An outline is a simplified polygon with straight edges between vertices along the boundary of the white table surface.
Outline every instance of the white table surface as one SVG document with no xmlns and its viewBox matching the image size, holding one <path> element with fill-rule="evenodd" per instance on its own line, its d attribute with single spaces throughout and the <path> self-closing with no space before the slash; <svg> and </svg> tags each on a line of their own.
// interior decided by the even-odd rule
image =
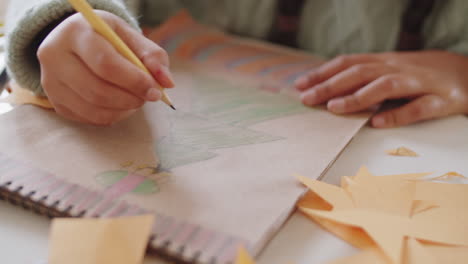
<svg viewBox="0 0 468 264">
<path fill-rule="evenodd" d="M 416 172 L 433 172 L 437 175 L 453 170 L 468 176 L 468 118 L 461 115 L 449 118 L 396 129 L 379 130 L 367 127 L 363 128 L 341 155 L 325 176 L 325 181 L 337 184 L 341 176 L 354 174 L 361 165 L 365 165 L 376 175 L 409 173 Z M 266 248 L 258 260 L 260 264 L 290 263 L 305 264 L 325 263 L 338 257 L 350 255 L 358 251 L 354 248 L 322 229 L 299 213 L 295 213 Z M 0 201 L 0 263 L 17 264 L 34 264 L 45 263 L 47 256 L 48 231 L 50 220 Z M 420 157 L 396 157 L 385 155 L 385 150 L 395 148 L 401 146 L 405 146 L 412 149 L 421 155 Z M 155 257 L 146 257 L 144 264 L 160 264 L 165 263 Z"/>
</svg>

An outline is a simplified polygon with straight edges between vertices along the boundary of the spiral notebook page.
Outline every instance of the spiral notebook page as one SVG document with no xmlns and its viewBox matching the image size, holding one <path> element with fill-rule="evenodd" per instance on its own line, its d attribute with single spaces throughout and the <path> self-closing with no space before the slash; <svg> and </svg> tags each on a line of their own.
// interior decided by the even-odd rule
<svg viewBox="0 0 468 264">
<path fill-rule="evenodd" d="M 303 107 L 292 91 L 265 89 L 265 82 L 255 81 L 253 77 L 241 71 L 234 73 L 201 66 L 192 62 L 180 62 L 181 56 L 175 56 L 173 67 L 177 88 L 167 91 L 179 110 L 174 111 L 161 103 L 150 103 L 128 120 L 107 128 L 82 125 L 66 121 L 49 111 L 30 106 L 22 106 L 0 117 L 0 158 L 4 160 L 0 168 L 0 196 L 8 192 L 53 209 L 57 212 L 80 217 L 110 217 L 148 213 L 157 215 L 150 247 L 178 258 L 201 263 L 230 263 L 240 243 L 256 255 L 285 221 L 304 190 L 295 180 L 292 174 L 299 173 L 316 178 L 320 177 L 366 121 L 368 116 L 337 116 L 321 109 Z M 318 63 L 311 56 L 309 64 Z"/>
</svg>

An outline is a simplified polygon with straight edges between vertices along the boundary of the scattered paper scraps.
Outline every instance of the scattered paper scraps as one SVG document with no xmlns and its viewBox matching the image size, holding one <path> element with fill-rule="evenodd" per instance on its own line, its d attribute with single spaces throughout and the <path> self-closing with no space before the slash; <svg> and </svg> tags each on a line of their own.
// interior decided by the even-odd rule
<svg viewBox="0 0 468 264">
<path fill-rule="evenodd" d="M 138 264 L 142 263 L 147 244 L 150 237 L 150 233 L 154 220 L 154 215 L 137 216 L 110 219 L 84 219 L 62 218 L 53 220 L 51 228 L 49 247 L 49 264 L 100 264 L 104 263 L 121 264 Z"/>
<path fill-rule="evenodd" d="M 397 147 L 399 148 L 388 150 L 386 152 L 387 154 L 395 156 L 399 156 L 414 157 L 418 157 L 419 155 L 415 152 L 412 150 L 405 147 Z"/>
<path fill-rule="evenodd" d="M 353 245 L 363 250 L 361 253 L 331 263 L 402 263 L 406 264 L 421 263 L 464 263 L 468 254 L 468 212 L 465 208 L 468 201 L 468 185 L 429 181 L 424 179 L 429 173 L 408 174 L 384 176 L 374 176 L 363 166 L 354 177 L 342 177 L 341 186 L 334 186 L 301 176 L 297 178 L 311 190 L 297 203 L 300 210 L 327 230 Z M 437 259 L 437 262 L 427 262 L 426 259 Z M 444 261 L 450 258 L 450 262 L 438 262 Z"/>
<path fill-rule="evenodd" d="M 432 180 L 449 181 L 467 180 L 468 178 L 465 176 L 459 173 L 452 171 L 444 174 L 431 179 Z"/>
<path fill-rule="evenodd" d="M 5 98 L 0 101 L 8 103 L 15 105 L 21 105 L 28 104 L 38 106 L 45 109 L 53 109 L 52 105 L 47 98 L 41 97 L 36 95 L 30 91 L 21 87 L 14 82 L 10 82 L 8 86 L 9 95 Z"/>
</svg>

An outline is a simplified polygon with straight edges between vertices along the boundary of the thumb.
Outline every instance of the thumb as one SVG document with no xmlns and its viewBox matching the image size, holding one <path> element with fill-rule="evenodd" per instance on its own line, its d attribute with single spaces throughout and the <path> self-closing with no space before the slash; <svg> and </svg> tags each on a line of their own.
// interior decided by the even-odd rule
<svg viewBox="0 0 468 264">
<path fill-rule="evenodd" d="M 113 16 L 113 19 L 110 20 L 110 25 L 119 36 L 143 63 L 156 81 L 164 88 L 171 88 L 175 86 L 169 67 L 169 57 L 165 50 L 155 43 L 133 28 L 123 20 L 117 16 Z"/>
</svg>

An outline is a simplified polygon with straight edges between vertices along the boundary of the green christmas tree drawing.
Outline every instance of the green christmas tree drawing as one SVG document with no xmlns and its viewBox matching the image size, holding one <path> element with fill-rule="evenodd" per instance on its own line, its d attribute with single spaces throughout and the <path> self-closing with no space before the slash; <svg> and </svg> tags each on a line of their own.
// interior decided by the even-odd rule
<svg viewBox="0 0 468 264">
<path fill-rule="evenodd" d="M 163 169 L 168 170 L 181 166 L 210 159 L 217 156 L 216 149 L 229 148 L 239 146 L 264 143 L 283 139 L 281 137 L 254 130 L 248 127 L 265 121 L 302 113 L 310 110 L 297 101 L 284 95 L 264 91 L 227 82 L 220 79 L 199 75 L 195 73 L 193 77 L 194 84 L 192 93 L 193 97 L 193 106 L 190 112 L 168 112 L 171 123 L 171 127 L 169 135 L 157 141 L 155 148 Z"/>
</svg>

